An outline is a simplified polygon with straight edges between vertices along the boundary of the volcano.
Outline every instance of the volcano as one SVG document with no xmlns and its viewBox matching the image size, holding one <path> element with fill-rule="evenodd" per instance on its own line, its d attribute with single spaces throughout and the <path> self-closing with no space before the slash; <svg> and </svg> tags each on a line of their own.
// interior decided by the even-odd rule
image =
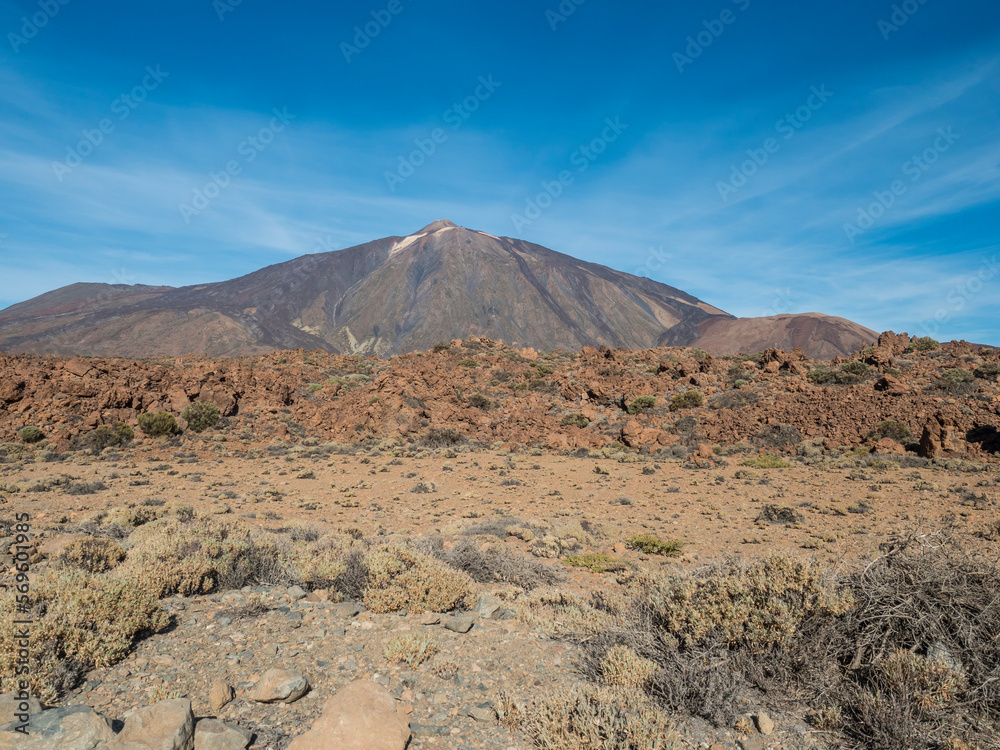
<svg viewBox="0 0 1000 750">
<path fill-rule="evenodd" d="M 304 256 L 227 281 L 179 288 L 76 283 L 0 311 L 0 349 L 11 352 L 139 357 L 196 353 L 214 356 L 238 356 L 300 348 L 352 354 L 386 356 L 430 348 L 439 342 L 476 335 L 544 351 L 576 350 L 585 345 L 637 349 L 665 346 L 697 346 L 717 354 L 799 347 L 812 357 L 828 358 L 847 354 L 876 339 L 875 332 L 844 319 L 815 314 L 739 319 L 674 287 L 591 263 L 528 242 L 460 227 L 441 219 L 406 237 L 389 237 L 339 251 Z"/>
</svg>

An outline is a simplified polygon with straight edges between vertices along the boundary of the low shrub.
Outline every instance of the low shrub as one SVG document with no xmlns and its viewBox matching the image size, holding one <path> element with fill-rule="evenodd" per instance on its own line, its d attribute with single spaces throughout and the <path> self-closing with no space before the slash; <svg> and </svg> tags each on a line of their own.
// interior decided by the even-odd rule
<svg viewBox="0 0 1000 750">
<path fill-rule="evenodd" d="M 632 548 L 643 552 L 649 554 L 671 557 L 679 556 L 686 543 L 681 541 L 675 540 L 665 541 L 652 534 L 647 533 L 632 536 L 627 541 L 627 545 Z"/>
<path fill-rule="evenodd" d="M 452 428 L 431 428 L 424 437 L 420 439 L 419 444 L 423 447 L 435 449 L 440 448 L 452 447 L 467 442 L 467 438 L 463 435 Z"/>
<path fill-rule="evenodd" d="M 590 419 L 581 413 L 572 413 L 563 416 L 561 423 L 562 426 L 573 426 L 581 428 L 586 428 L 590 423 Z"/>
<path fill-rule="evenodd" d="M 996 363 L 986 363 L 979 367 L 974 372 L 974 377 L 981 379 L 997 381 L 1000 376 L 1000 364 Z"/>
<path fill-rule="evenodd" d="M 657 400 L 655 396 L 644 395 L 636 398 L 627 405 L 627 412 L 633 415 L 646 410 L 654 408 Z"/>
<path fill-rule="evenodd" d="M 493 401 L 483 394 L 478 393 L 468 398 L 468 405 L 471 407 L 486 411 L 493 407 Z"/>
<path fill-rule="evenodd" d="M 84 674 L 95 667 L 107 668 L 123 660 L 141 634 L 160 631 L 168 625 L 169 619 L 159 606 L 155 594 L 130 582 L 92 574 L 81 570 L 65 569 L 40 573 L 32 586 L 32 608 L 24 614 L 32 619 L 28 674 L 16 678 L 27 679 L 30 692 L 46 703 L 53 703 L 80 683 Z M 0 689 L 7 693 L 16 689 L 15 671 L 20 647 L 14 617 L 2 617 L 0 621 Z M 0 594 L 0 611 L 8 613 L 17 611 L 12 590 Z"/>
<path fill-rule="evenodd" d="M 700 407 L 704 402 L 704 397 L 698 390 L 691 390 L 683 393 L 674 395 L 669 406 L 670 411 L 678 411 L 682 409 Z"/>
<path fill-rule="evenodd" d="M 37 426 L 28 426 L 21 428 L 18 432 L 18 438 L 27 444 L 34 444 L 42 441 L 45 437 L 44 433 Z"/>
<path fill-rule="evenodd" d="M 219 421 L 221 414 L 218 406 L 211 403 L 199 401 L 195 401 L 185 409 L 181 416 L 188 424 L 188 428 L 194 432 L 199 433 L 203 432 L 215 426 Z"/>
<path fill-rule="evenodd" d="M 472 579 L 467 575 L 424 553 L 410 547 L 399 545 L 384 545 L 370 549 L 363 559 L 368 573 L 364 588 L 363 601 L 369 610 L 376 613 L 396 612 L 405 609 L 411 613 L 434 612 L 444 612 L 473 604 Z"/>
<path fill-rule="evenodd" d="M 107 448 L 124 447 L 134 438 L 134 429 L 123 421 L 116 421 L 112 426 L 100 425 L 76 440 L 75 448 L 88 451 L 96 455 Z"/>
<path fill-rule="evenodd" d="M 751 468 L 768 469 L 790 468 L 792 465 L 778 456 L 770 454 L 761 454 L 761 455 L 749 457 L 743 460 L 739 465 Z"/>
<path fill-rule="evenodd" d="M 437 644 L 425 637 L 411 634 L 398 636 L 390 640 L 383 652 L 384 658 L 391 663 L 407 663 L 410 668 L 415 668 L 433 657 L 439 650 Z"/>
<path fill-rule="evenodd" d="M 617 572 L 628 569 L 630 566 L 625 561 L 614 557 L 606 553 L 584 553 L 586 554 L 571 555 L 567 556 L 563 562 L 569 566 L 586 568 L 595 573 Z"/>
<path fill-rule="evenodd" d="M 139 426 L 145 434 L 151 437 L 162 437 L 171 436 L 179 433 L 180 431 L 174 416 L 166 412 L 151 413 L 150 411 L 139 415 L 138 420 Z"/>
<path fill-rule="evenodd" d="M 915 338 L 910 342 L 907 351 L 924 352 L 935 350 L 939 348 L 939 342 L 928 336 Z"/>
<path fill-rule="evenodd" d="M 562 577 L 548 565 L 516 553 L 505 547 L 484 546 L 471 539 L 463 539 L 454 544 L 450 549 L 441 548 L 435 551 L 435 556 L 451 567 L 461 571 L 478 583 L 485 584 L 511 584 L 526 590 L 557 583 Z"/>
<path fill-rule="evenodd" d="M 568 691 L 544 698 L 537 702 L 530 711 L 526 729 L 538 747 L 548 750 L 655 750 L 673 750 L 679 746 L 677 738 L 671 726 L 662 713 L 652 706 L 641 692 L 620 688 L 603 688 L 582 684 Z"/>
<path fill-rule="evenodd" d="M 870 439 L 876 441 L 888 438 L 904 444 L 912 438 L 912 432 L 906 425 L 898 421 L 892 420 L 886 420 L 879 423 L 870 435 Z"/>
<path fill-rule="evenodd" d="M 104 573 L 114 568 L 125 559 L 126 553 L 123 547 L 118 542 L 111 539 L 91 538 L 75 539 L 61 550 L 56 559 L 63 567 L 74 567 L 93 574 Z"/>
<path fill-rule="evenodd" d="M 818 613 L 841 614 L 852 606 L 854 599 L 849 593 L 839 592 L 815 565 L 782 557 L 774 556 L 745 565 L 723 564 L 699 575 L 675 576 L 649 580 L 644 604 L 650 609 L 654 624 L 686 646 L 704 644 L 714 634 L 731 647 L 740 646 L 752 649 L 764 649 L 788 644 L 806 618 Z"/>
<path fill-rule="evenodd" d="M 804 438 L 796 427 L 783 424 L 775 424 L 765 426 L 755 436 L 758 447 L 778 449 L 782 449 L 799 444 Z"/>
</svg>

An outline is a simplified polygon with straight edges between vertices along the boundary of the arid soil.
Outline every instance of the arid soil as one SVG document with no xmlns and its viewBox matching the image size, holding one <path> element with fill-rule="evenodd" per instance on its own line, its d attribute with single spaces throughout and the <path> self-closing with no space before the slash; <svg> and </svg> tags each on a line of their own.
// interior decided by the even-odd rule
<svg viewBox="0 0 1000 750">
<path fill-rule="evenodd" d="M 367 540 L 408 538 L 450 547 L 471 539 L 534 560 L 558 574 L 561 590 L 586 597 L 623 589 L 631 569 L 691 570 L 730 557 L 755 561 L 776 553 L 816 561 L 832 574 L 864 564 L 893 538 L 948 532 L 976 544 L 994 544 L 1000 529 L 1000 466 L 996 459 L 1000 396 L 995 374 L 998 353 L 955 344 L 924 352 L 906 352 L 909 341 L 885 334 L 879 346 L 832 366 L 775 350 L 753 359 L 714 359 L 692 350 L 605 351 L 544 355 L 478 340 L 381 362 L 297 351 L 245 360 L 160 362 L 0 356 L 0 520 L 30 514 L 33 570 L 46 570 L 65 545 L 110 522 L 127 527 L 181 514 L 244 522 L 290 539 L 336 532 Z M 325 699 L 355 678 L 371 679 L 388 688 L 412 725 L 412 748 L 531 748 L 529 736 L 498 724 L 492 710 L 501 695 L 523 702 L 582 683 L 585 657 L 576 641 L 556 636 L 512 603 L 460 634 L 411 613 L 372 614 L 322 590 L 303 594 L 277 585 L 240 590 L 167 598 L 162 605 L 174 619 L 171 628 L 140 641 L 125 661 L 91 670 L 58 704 L 85 704 L 116 720 L 166 697 L 187 696 L 197 717 L 216 716 L 257 733 L 253 748 L 281 748 L 313 724 Z M 805 723 L 805 709 L 760 695 L 738 709 L 744 715 L 769 714 L 776 726 L 765 736 L 751 722 L 719 727 L 700 719 L 678 719 L 682 748 L 833 748 L 838 736 Z M 95 454 L 79 442 L 97 426 L 163 409 L 176 415 L 195 400 L 217 403 L 224 417 L 213 429 L 166 438 L 148 438 L 136 427 L 133 442 Z M 251 701 L 253 684 L 271 667 L 302 671 L 313 689 L 294 704 Z M 411 632 L 430 636 L 441 650 L 435 661 L 415 667 L 387 662 L 383 652 L 391 639 Z M 643 533 L 684 543 L 680 556 L 670 559 L 641 552 L 627 542 Z M 568 564 L 586 553 L 606 553 L 623 567 L 604 574 Z M 235 687 L 235 700 L 214 710 L 208 694 L 219 679 Z M 18 429 L 38 425 L 46 438 L 31 446 L 16 439 Z M 675 394 L 702 393 L 702 406 L 669 407 Z M 851 382 L 818 384 L 814 371 L 830 367 Z M 898 422 L 910 434 L 874 435 L 885 422 Z"/>
</svg>

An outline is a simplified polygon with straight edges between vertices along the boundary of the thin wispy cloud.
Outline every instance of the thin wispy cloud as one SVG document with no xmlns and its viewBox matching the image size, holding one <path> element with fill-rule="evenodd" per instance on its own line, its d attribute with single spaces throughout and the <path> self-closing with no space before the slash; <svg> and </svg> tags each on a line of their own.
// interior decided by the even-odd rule
<svg viewBox="0 0 1000 750">
<path fill-rule="evenodd" d="M 447 2 L 433 8 L 413 6 L 351 63 L 331 45 L 359 22 L 351 8 L 317 8 L 308 27 L 267 9 L 241 4 L 223 23 L 193 0 L 182 0 L 170 11 L 122 7 L 111 15 L 70 3 L 40 36 L 16 53 L 8 47 L 0 85 L 0 307 L 74 281 L 111 281 L 124 270 L 139 283 L 179 285 L 229 278 L 306 253 L 339 249 L 387 235 L 403 235 L 442 217 L 495 234 L 517 236 L 589 260 L 663 281 L 738 315 L 817 311 L 848 317 L 871 327 L 915 330 L 937 309 L 948 306 L 946 335 L 1000 342 L 992 285 L 955 308 L 948 296 L 995 251 L 1000 182 L 1000 11 L 966 1 L 946 8 L 929 5 L 889 42 L 876 29 L 882 9 L 854 0 L 835 11 L 756 6 L 682 74 L 661 42 L 668 31 L 680 40 L 700 23 L 694 10 L 647 6 L 639 29 L 631 12 L 586 5 L 553 32 L 535 4 L 512 2 L 489 40 L 476 30 L 478 13 Z M 447 32 L 459 42 L 448 64 L 414 67 L 427 54 L 423 34 Z M 858 234 L 845 229 L 898 179 L 907 189 Z M 914 182 L 907 161 L 934 146 L 940 128 L 960 134 Z M 30 5 L 0 1 L 0 23 L 14 24 Z M 801 24 L 809 14 L 830 32 L 803 40 Z M 265 66 L 252 34 L 265 33 L 275 49 Z M 623 124 L 614 140 L 601 141 L 607 121 Z M 490 76 L 501 84 L 489 93 L 477 83 Z M 181 39 L 156 32 L 182 23 Z M 127 45 L 104 43 L 127 30 Z M 291 119 L 270 133 L 281 110 Z M 132 90 L 143 100 L 121 105 Z"/>
</svg>

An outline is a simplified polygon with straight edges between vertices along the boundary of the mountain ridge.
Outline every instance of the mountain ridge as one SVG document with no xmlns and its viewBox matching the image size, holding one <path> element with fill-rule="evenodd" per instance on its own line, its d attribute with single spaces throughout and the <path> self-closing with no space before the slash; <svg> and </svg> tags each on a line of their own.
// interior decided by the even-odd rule
<svg viewBox="0 0 1000 750">
<path fill-rule="evenodd" d="M 763 348 L 801 348 L 812 356 L 834 357 L 847 354 L 876 337 L 875 332 L 847 320 L 814 314 L 740 319 L 675 287 L 580 259 L 526 241 L 468 229 L 442 218 L 405 237 L 391 236 L 341 250 L 302 256 L 225 281 L 180 287 L 75 284 L 52 291 L 0 311 L 0 349 L 12 352 L 140 357 L 196 353 L 217 356 L 255 355 L 279 349 L 317 349 L 338 353 L 387 356 L 429 348 L 438 342 L 478 335 L 541 350 L 576 350 L 583 346 L 641 349 L 658 346 L 698 346 L 716 354 L 733 353 L 751 339 Z"/>
</svg>

